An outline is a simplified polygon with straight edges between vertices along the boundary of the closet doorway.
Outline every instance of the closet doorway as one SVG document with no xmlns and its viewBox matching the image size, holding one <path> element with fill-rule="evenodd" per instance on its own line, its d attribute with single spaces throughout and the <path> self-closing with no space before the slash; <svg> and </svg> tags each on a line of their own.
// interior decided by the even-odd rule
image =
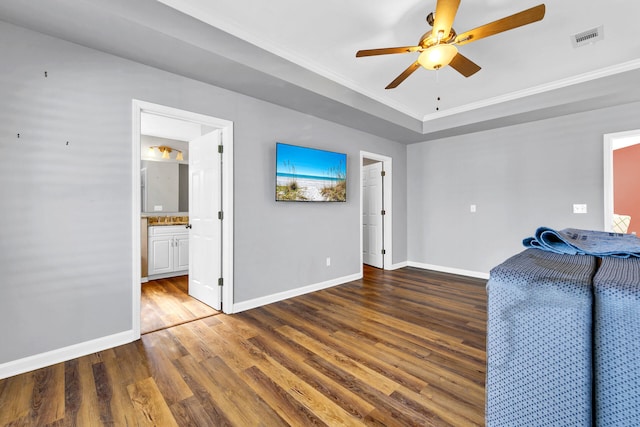
<svg viewBox="0 0 640 427">
<path fill-rule="evenodd" d="M 365 264 L 382 269 L 391 269 L 392 261 L 392 159 L 386 156 L 362 151 L 360 154 L 361 222 L 361 264 Z"/>
<path fill-rule="evenodd" d="M 134 239 L 133 328 L 136 336 L 140 336 L 142 309 L 141 273 L 144 262 L 134 262 L 144 258 L 144 224 L 140 219 L 141 215 L 152 218 L 156 212 L 161 220 L 166 219 L 172 225 L 149 227 L 148 248 L 151 284 L 158 290 L 158 286 L 164 283 L 167 297 L 182 300 L 183 307 L 176 306 L 174 316 L 176 324 L 185 323 L 183 309 L 195 315 L 194 319 L 206 316 L 210 306 L 211 312 L 233 313 L 232 206 L 232 184 L 233 123 L 225 120 L 164 106 L 133 100 L 133 190 Z M 161 138 L 160 142 L 184 140 L 189 148 L 158 144 L 152 147 L 162 153 L 164 159 L 171 158 L 170 152 L 180 152 L 179 160 L 183 163 L 188 151 L 188 212 L 179 211 L 171 205 L 165 209 L 164 202 L 150 202 L 145 199 L 145 192 L 150 192 L 150 180 L 145 180 L 141 171 L 142 141 L 150 135 Z M 176 133 L 184 133 L 186 129 L 196 128 L 197 132 L 187 137 L 167 133 L 161 136 L 162 123 L 169 123 Z M 165 234 L 164 230 L 175 232 L 176 236 L 167 238 L 160 236 L 155 240 L 155 234 Z M 163 274 L 165 264 L 174 270 Z M 144 331 L 152 330 L 154 325 L 145 325 Z M 172 185 L 165 180 L 164 188 Z M 145 205 L 148 212 L 140 213 Z M 183 235 L 187 236 L 188 241 L 181 240 Z M 189 257 L 180 257 L 184 251 Z M 145 317 L 149 314 L 145 304 Z M 167 306 L 172 306 L 170 299 Z M 155 249 L 160 255 L 154 254 Z"/>
</svg>

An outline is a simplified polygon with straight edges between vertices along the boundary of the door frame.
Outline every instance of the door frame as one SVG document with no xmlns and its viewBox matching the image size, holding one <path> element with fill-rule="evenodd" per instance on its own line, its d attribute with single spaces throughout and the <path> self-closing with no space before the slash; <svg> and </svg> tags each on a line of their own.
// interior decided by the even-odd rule
<svg viewBox="0 0 640 427">
<path fill-rule="evenodd" d="M 384 236 L 384 216 L 380 213 L 384 206 L 383 200 L 384 188 L 384 180 L 380 172 L 384 170 L 383 162 L 365 158 L 362 165 L 363 171 L 362 180 L 363 178 L 362 192 L 363 204 L 362 202 L 363 233 L 363 264 L 372 266 L 378 268 L 384 268 L 384 254 L 379 250 L 385 247 Z M 376 226 L 375 237 L 370 238 L 372 221 L 376 222 Z M 367 194 L 371 195 L 377 200 L 372 200 L 367 205 Z M 375 191 L 372 192 L 372 181 L 375 181 Z M 366 222 L 367 228 L 364 228 Z M 380 243 L 379 248 L 377 243 Z"/>
<path fill-rule="evenodd" d="M 363 185 L 364 172 L 363 161 L 365 158 L 382 162 L 385 175 L 383 182 L 383 203 L 385 214 L 383 217 L 383 238 L 385 253 L 383 257 L 383 270 L 393 270 L 393 255 L 392 250 L 393 246 L 392 233 L 393 225 L 392 216 L 393 212 L 392 197 L 392 158 L 384 155 L 364 151 L 360 151 L 359 161 L 360 181 L 359 179 L 360 202 L 360 213 L 359 217 L 360 231 L 360 250 L 359 254 L 360 258 L 360 275 L 363 275 L 363 222 L 362 218 L 363 214 L 363 193 L 362 189 Z"/>
<path fill-rule="evenodd" d="M 603 146 L 604 196 L 604 231 L 612 231 L 614 207 L 613 156 L 613 150 L 632 145 L 638 144 L 640 139 L 640 129 L 635 130 L 605 134 L 603 136 Z"/>
<path fill-rule="evenodd" d="M 132 207 L 131 215 L 132 221 L 132 328 L 135 339 L 140 338 L 141 294 L 141 269 L 140 262 L 141 256 L 140 233 L 141 197 L 140 191 L 141 125 L 141 112 L 169 117 L 175 119 L 194 122 L 222 130 L 222 144 L 224 148 L 222 155 L 222 210 L 224 214 L 224 219 L 222 225 L 222 248 L 223 260 L 221 268 L 224 279 L 224 284 L 222 292 L 223 313 L 233 313 L 233 195 L 233 121 L 218 118 L 149 102 L 133 99 L 132 104 Z"/>
</svg>

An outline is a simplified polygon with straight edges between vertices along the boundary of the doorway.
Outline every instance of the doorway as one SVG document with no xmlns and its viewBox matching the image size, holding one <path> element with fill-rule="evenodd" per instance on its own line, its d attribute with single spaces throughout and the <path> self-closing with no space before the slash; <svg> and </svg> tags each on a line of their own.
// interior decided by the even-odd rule
<svg viewBox="0 0 640 427">
<path fill-rule="evenodd" d="M 190 296 L 188 292 L 189 274 L 164 278 L 151 279 L 141 285 L 141 331 L 141 335 L 154 332 L 220 314 L 221 312 Z"/>
<path fill-rule="evenodd" d="M 629 227 L 628 232 L 634 232 L 638 227 L 637 225 L 640 221 L 640 206 L 635 195 L 639 191 L 637 159 L 640 155 L 640 129 L 608 134 L 603 136 L 604 142 L 603 163 L 604 177 L 604 231 L 612 231 L 627 232 L 619 228 L 622 217 L 629 216 L 622 223 Z M 633 164 L 625 169 L 623 158 L 630 158 Z"/>
<path fill-rule="evenodd" d="M 382 269 L 392 269 L 392 159 L 387 156 L 361 151 L 360 156 L 360 176 L 361 198 L 360 202 L 361 212 L 360 218 L 361 238 L 361 265 L 365 264 Z"/>
<path fill-rule="evenodd" d="M 209 197 L 205 200 L 190 201 L 189 212 L 195 212 L 201 224 L 203 220 L 209 221 L 208 232 L 214 229 L 216 236 L 216 244 L 214 253 L 199 254 L 198 251 L 211 251 L 212 245 L 190 244 L 189 269 L 197 269 L 198 277 L 202 278 L 201 272 L 204 268 L 206 274 L 215 274 L 215 279 L 208 279 L 205 284 L 217 292 L 209 294 L 215 299 L 204 301 L 226 313 L 233 313 L 233 261 L 232 257 L 233 183 L 232 164 L 233 154 L 233 122 L 143 101 L 133 100 L 133 155 L 132 159 L 133 171 L 132 188 L 133 200 L 132 207 L 133 229 L 133 252 L 132 315 L 134 335 L 140 337 L 141 307 L 141 263 L 139 262 L 142 251 L 140 238 L 141 190 L 140 160 L 141 156 L 141 132 L 142 116 L 153 116 L 162 117 L 187 124 L 197 124 L 203 129 L 202 134 L 207 134 L 216 141 L 207 141 L 210 145 L 190 153 L 190 164 L 194 160 L 205 164 L 205 171 L 200 168 L 198 178 L 199 191 L 203 194 L 216 194 L 220 197 Z M 192 265 L 191 259 L 219 259 L 219 263 L 207 263 L 203 266 L 196 267 Z M 194 241 L 203 242 L 209 237 L 200 233 Z M 215 226 L 211 225 L 212 212 L 215 212 Z M 214 270 L 209 267 L 213 264 L 217 265 Z M 197 297 L 189 288 L 189 294 Z"/>
</svg>

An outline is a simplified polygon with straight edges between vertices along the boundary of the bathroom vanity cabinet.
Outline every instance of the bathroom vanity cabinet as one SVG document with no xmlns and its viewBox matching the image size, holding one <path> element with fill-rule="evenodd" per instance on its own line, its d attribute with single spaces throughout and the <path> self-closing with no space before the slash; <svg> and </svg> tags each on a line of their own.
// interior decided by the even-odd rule
<svg viewBox="0 0 640 427">
<path fill-rule="evenodd" d="M 156 275 L 162 275 L 162 277 L 168 277 L 187 274 L 189 266 L 189 236 L 188 229 L 183 225 L 166 225 L 162 226 L 150 226 L 148 229 L 148 273 L 150 278 Z"/>
</svg>

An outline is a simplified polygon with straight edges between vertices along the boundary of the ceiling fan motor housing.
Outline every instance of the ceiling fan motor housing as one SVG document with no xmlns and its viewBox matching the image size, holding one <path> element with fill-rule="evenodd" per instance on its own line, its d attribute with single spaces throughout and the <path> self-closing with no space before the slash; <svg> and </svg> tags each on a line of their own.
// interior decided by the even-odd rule
<svg viewBox="0 0 640 427">
<path fill-rule="evenodd" d="M 432 46 L 439 44 L 445 44 L 452 43 L 455 39 L 457 35 L 454 29 L 451 28 L 449 35 L 441 38 L 438 40 L 437 36 L 432 35 L 433 31 L 431 30 L 425 33 L 421 38 L 418 44 L 424 49 L 426 49 Z"/>
</svg>

